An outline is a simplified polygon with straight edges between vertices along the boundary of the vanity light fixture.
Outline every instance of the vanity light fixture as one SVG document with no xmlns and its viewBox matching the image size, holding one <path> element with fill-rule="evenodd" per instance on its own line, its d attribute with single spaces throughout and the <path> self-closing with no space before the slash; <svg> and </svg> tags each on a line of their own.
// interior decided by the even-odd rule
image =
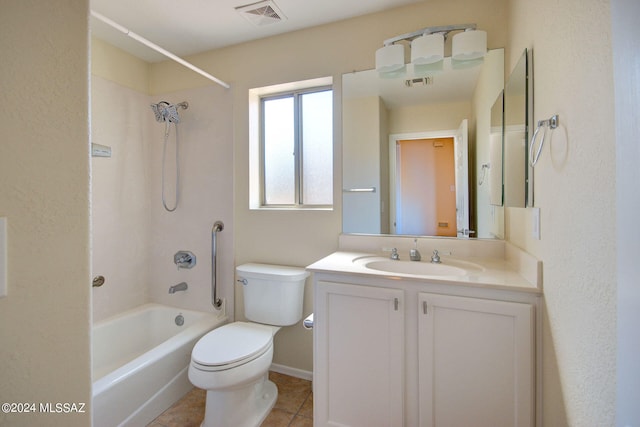
<svg viewBox="0 0 640 427">
<path fill-rule="evenodd" d="M 485 31 L 477 30 L 476 24 L 458 25 L 429 27 L 416 31 L 391 38 L 384 41 L 383 46 L 376 51 L 376 70 L 382 75 L 397 74 L 403 72 L 405 67 L 404 56 L 404 42 L 410 42 L 411 52 L 411 63 L 415 66 L 422 66 L 440 63 L 444 58 L 444 45 L 450 32 L 462 31 L 452 37 L 452 59 L 459 61 L 467 61 L 482 58 L 487 52 L 487 37 Z"/>
<path fill-rule="evenodd" d="M 457 60 L 464 61 L 478 59 L 484 57 L 487 51 L 487 34 L 485 31 L 475 30 L 465 30 L 465 31 L 454 35 L 452 41 L 452 59 Z"/>
<path fill-rule="evenodd" d="M 386 45 L 376 51 L 376 70 L 381 73 L 389 73 L 401 71 L 405 66 L 404 57 L 404 46 L 400 44 L 389 44 L 391 45 Z"/>
<path fill-rule="evenodd" d="M 433 33 L 431 34 L 424 34 L 414 39 L 411 43 L 411 63 L 419 65 L 426 65 L 435 63 L 444 60 L 444 49 L 445 37 L 444 33 Z"/>
</svg>

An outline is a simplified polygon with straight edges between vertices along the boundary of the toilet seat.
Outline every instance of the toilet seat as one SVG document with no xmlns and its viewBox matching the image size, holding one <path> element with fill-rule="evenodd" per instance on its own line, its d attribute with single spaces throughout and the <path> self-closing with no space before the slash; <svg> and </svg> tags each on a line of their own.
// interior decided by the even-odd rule
<svg viewBox="0 0 640 427">
<path fill-rule="evenodd" d="M 208 333 L 197 342 L 193 349 L 191 358 L 193 366 L 199 370 L 206 371 L 221 371 L 245 364 L 261 356 L 272 346 L 273 338 L 273 329 L 269 326 L 243 322 L 236 322 L 222 326 Z"/>
</svg>

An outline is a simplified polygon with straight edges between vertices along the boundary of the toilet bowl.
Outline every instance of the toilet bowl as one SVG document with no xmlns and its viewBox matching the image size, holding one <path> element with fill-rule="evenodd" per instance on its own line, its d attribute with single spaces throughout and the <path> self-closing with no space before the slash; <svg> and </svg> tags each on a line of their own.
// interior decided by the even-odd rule
<svg viewBox="0 0 640 427">
<path fill-rule="evenodd" d="M 277 386 L 267 378 L 273 355 L 273 337 L 281 327 L 294 324 L 301 320 L 305 278 L 309 275 L 304 269 L 263 264 L 245 264 L 235 268 L 244 286 L 245 314 L 249 322 L 235 322 L 216 329 L 203 336 L 193 348 L 188 374 L 190 381 L 194 386 L 207 390 L 205 413 L 202 427 L 255 427 L 262 423 L 277 400 Z"/>
</svg>

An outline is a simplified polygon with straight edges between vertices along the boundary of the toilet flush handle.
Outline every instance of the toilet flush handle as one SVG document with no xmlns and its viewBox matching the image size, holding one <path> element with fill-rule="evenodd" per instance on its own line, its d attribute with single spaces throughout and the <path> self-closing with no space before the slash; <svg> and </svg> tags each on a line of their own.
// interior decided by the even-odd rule
<svg viewBox="0 0 640 427">
<path fill-rule="evenodd" d="M 236 281 L 242 283 L 245 287 L 248 284 L 247 279 L 243 278 L 241 279 L 236 279 L 238 280 Z"/>
</svg>

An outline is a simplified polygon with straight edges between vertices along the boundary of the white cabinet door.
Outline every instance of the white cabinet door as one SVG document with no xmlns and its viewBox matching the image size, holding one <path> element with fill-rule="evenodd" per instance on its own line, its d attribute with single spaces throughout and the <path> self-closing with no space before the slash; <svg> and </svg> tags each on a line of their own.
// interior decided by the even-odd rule
<svg viewBox="0 0 640 427">
<path fill-rule="evenodd" d="M 403 425 L 404 358 L 404 291 L 397 290 L 319 281 L 315 286 L 314 305 L 314 426 L 341 426 L 386 427 Z"/>
<path fill-rule="evenodd" d="M 534 425 L 534 307 L 529 304 L 433 294 L 420 293 L 418 299 L 419 393 L 420 425 L 427 427 L 458 427 L 463 426 L 486 427 L 530 427 Z"/>
</svg>

